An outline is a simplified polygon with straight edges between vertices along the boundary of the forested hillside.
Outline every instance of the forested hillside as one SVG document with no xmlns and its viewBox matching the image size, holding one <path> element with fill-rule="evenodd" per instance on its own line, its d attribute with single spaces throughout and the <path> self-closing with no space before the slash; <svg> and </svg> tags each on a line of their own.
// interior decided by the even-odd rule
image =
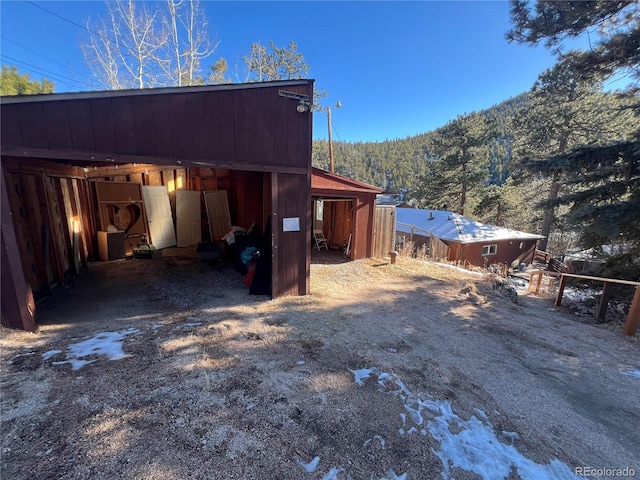
<svg viewBox="0 0 640 480">
<path fill-rule="evenodd" d="M 437 132 L 428 132 L 416 136 L 380 142 L 361 142 L 353 143 L 334 140 L 333 144 L 336 173 L 384 188 L 402 194 L 404 199 L 417 199 L 416 193 L 421 187 L 420 177 L 426 173 L 429 162 L 438 158 L 441 154 L 437 144 Z M 526 103 L 527 93 L 507 100 L 480 113 L 494 124 L 496 133 L 487 143 L 490 152 L 489 179 L 494 183 L 502 184 L 508 176 L 508 164 L 511 159 L 511 145 L 508 126 L 518 110 Z M 329 166 L 328 142 L 324 140 L 315 140 L 313 144 L 312 164 L 316 167 L 328 170 Z"/>
<path fill-rule="evenodd" d="M 541 100 L 544 85 L 540 83 L 536 88 L 485 110 L 462 115 L 436 130 L 415 136 L 381 142 L 333 142 L 336 173 L 384 188 L 421 208 L 448 209 L 484 222 L 537 233 L 542 231 L 544 220 L 544 202 L 553 181 L 548 175 L 528 169 L 522 160 L 532 151 L 553 151 L 551 146 L 542 147 L 543 137 L 547 136 L 564 144 L 564 148 L 587 144 L 608 143 L 629 139 L 638 121 L 632 110 L 626 107 L 638 101 L 638 97 L 622 98 L 615 92 L 603 93 L 598 86 L 581 88 Z M 558 218 L 553 221 L 550 249 L 563 250 L 576 244 L 576 231 L 561 217 L 568 207 L 560 206 L 556 209 Z M 328 170 L 329 161 L 328 142 L 321 140 L 313 141 L 313 166 Z M 566 131 L 557 131 L 555 126 L 563 124 Z M 579 187 L 566 185 L 567 190 L 575 191 Z"/>
</svg>

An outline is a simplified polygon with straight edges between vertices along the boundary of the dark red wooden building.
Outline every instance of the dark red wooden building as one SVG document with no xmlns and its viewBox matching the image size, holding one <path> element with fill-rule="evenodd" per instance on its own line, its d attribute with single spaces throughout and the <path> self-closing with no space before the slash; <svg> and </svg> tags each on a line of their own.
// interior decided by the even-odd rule
<svg viewBox="0 0 640 480">
<path fill-rule="evenodd" d="M 313 204 L 312 214 L 313 218 L 312 222 L 315 229 L 322 229 L 330 247 L 340 249 L 349 247 L 349 257 L 354 260 L 373 256 L 373 248 L 375 232 L 374 216 L 376 203 L 376 195 L 384 192 L 380 188 L 316 168 L 312 168 L 311 192 Z"/>
<path fill-rule="evenodd" d="M 492 264 L 504 264 L 518 266 L 522 263 L 529 264 L 533 261 L 538 241 L 544 237 L 534 234 L 481 223 L 453 212 L 407 208 L 397 208 L 396 213 L 396 241 L 411 241 L 417 247 L 426 245 L 431 256 L 453 262 L 478 266 L 486 266 Z"/>
<path fill-rule="evenodd" d="M 272 297 L 309 294 L 311 231 L 311 160 L 312 116 L 308 107 L 313 95 L 313 79 L 263 83 L 5 97 L 1 98 L 2 219 L 2 325 L 35 330 L 35 295 L 64 284 L 98 255 L 97 232 L 101 229 L 99 204 L 96 199 L 96 182 L 136 183 L 145 186 L 167 186 L 174 220 L 176 195 L 181 191 L 226 191 L 233 224 L 247 227 L 254 223 L 263 230 L 269 220 L 272 227 Z"/>
</svg>

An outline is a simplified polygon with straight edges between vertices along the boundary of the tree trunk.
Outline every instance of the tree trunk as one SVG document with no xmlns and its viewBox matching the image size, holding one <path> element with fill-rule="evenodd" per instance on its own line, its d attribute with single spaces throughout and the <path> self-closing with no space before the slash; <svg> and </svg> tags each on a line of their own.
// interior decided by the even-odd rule
<svg viewBox="0 0 640 480">
<path fill-rule="evenodd" d="M 467 180 L 467 164 L 466 162 L 462 164 L 462 183 L 461 198 L 460 215 L 464 215 L 465 206 L 466 202 Z M 463 156 L 467 153 L 463 151 Z"/>
<path fill-rule="evenodd" d="M 555 218 L 555 207 L 549 205 L 545 210 L 544 220 L 540 234 L 544 236 L 545 238 L 541 240 L 538 248 L 543 251 L 546 251 L 548 242 L 548 238 Z M 556 200 L 560 188 L 560 184 L 558 181 L 558 174 L 554 174 L 547 199 L 550 202 Z"/>
</svg>

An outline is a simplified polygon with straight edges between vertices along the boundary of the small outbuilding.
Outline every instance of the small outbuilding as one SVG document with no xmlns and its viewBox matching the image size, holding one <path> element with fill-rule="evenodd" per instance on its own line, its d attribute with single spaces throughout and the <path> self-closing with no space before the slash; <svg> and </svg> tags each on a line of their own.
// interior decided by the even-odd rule
<svg viewBox="0 0 640 480">
<path fill-rule="evenodd" d="M 410 241 L 418 248 L 423 246 L 431 257 L 444 259 L 448 261 L 479 266 L 487 266 L 493 264 L 506 264 L 511 267 L 531 263 L 534 257 L 537 243 L 543 236 L 509 229 L 481 223 L 453 212 L 405 208 L 397 208 L 396 213 L 396 241 L 400 243 Z"/>
<path fill-rule="evenodd" d="M 167 246 L 219 240 L 229 225 L 245 227 L 263 236 L 263 245 L 268 246 L 268 292 L 273 297 L 308 294 L 310 281 L 311 219 L 311 161 L 313 80 L 294 80 L 277 82 L 1 97 L 1 108 L 2 292 L 2 325 L 35 331 L 36 298 L 66 283 L 92 261 L 104 258 L 122 258 L 122 253 L 145 234 L 153 244 Z"/>
<path fill-rule="evenodd" d="M 342 249 L 352 260 L 372 257 L 373 253 L 375 229 L 376 196 L 382 192 L 380 188 L 313 167 L 312 172 L 311 183 L 313 230 L 321 229 L 330 249 Z"/>
</svg>

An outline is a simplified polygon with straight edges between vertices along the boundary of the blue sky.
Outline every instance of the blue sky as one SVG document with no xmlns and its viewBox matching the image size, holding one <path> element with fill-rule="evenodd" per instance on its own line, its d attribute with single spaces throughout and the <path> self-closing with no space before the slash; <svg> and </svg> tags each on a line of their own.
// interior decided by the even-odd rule
<svg viewBox="0 0 640 480">
<path fill-rule="evenodd" d="M 316 86 L 330 93 L 325 105 L 334 105 L 339 100 L 344 107 L 332 110 L 333 141 L 380 141 L 411 136 L 433 130 L 459 115 L 489 107 L 529 89 L 540 73 L 555 63 L 554 55 L 541 46 L 533 47 L 506 42 L 505 34 L 510 27 L 508 1 L 338 2 L 283 2 L 203 1 L 211 37 L 221 42 L 210 63 L 221 57 L 226 58 L 231 67 L 249 51 L 251 43 L 258 41 L 266 45 L 272 40 L 280 47 L 294 40 L 311 69 L 310 77 L 316 79 Z M 0 4 L 2 64 L 14 64 L 37 80 L 44 75 L 55 83 L 57 92 L 90 90 L 91 76 L 84 63 L 79 45 L 88 33 L 72 23 L 84 25 L 87 18 L 103 16 L 106 9 L 102 1 L 33 1 L 51 14 L 28 2 L 2 0 Z M 314 138 L 327 138 L 326 114 L 317 112 L 314 116 Z"/>
</svg>

